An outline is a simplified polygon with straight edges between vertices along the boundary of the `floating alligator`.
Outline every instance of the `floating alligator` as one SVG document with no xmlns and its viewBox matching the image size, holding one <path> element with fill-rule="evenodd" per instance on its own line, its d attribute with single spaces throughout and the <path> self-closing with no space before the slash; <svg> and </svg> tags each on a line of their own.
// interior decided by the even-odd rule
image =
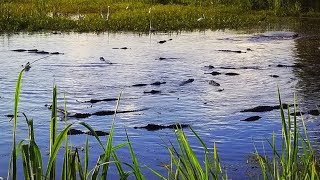
<svg viewBox="0 0 320 180">
<path fill-rule="evenodd" d="M 167 40 L 163 40 L 157 42 L 160 44 L 162 44 L 168 41 L 171 41 L 173 39 L 169 39 Z"/>
<path fill-rule="evenodd" d="M 280 105 L 275 105 L 277 106 L 258 106 L 253 108 L 247 109 L 240 111 L 241 112 L 266 112 L 278 109 L 280 109 Z M 288 107 L 292 107 L 294 105 L 290 104 L 290 105 L 284 103 L 283 105 L 282 103 L 283 109 L 288 109 Z"/>
<path fill-rule="evenodd" d="M 216 50 L 222 52 L 226 52 L 239 53 L 247 53 L 245 51 L 237 50 Z"/>
<path fill-rule="evenodd" d="M 70 115 L 69 116 L 69 117 L 80 118 L 87 118 L 94 115 L 97 116 L 102 116 L 113 115 L 115 114 L 115 111 L 111 110 L 108 110 L 104 111 L 99 111 L 92 113 L 77 113 Z M 134 110 L 118 111 L 116 113 L 118 114 L 125 113 L 129 113 L 143 111 L 148 109 L 150 108 L 146 108 L 142 109 Z"/>
<path fill-rule="evenodd" d="M 166 84 L 166 82 L 165 81 L 161 82 L 160 81 L 156 81 L 156 82 L 150 84 L 146 84 L 142 83 L 132 85 L 132 87 L 141 87 L 145 86 L 150 85 L 158 86 L 162 84 Z"/>
<path fill-rule="evenodd" d="M 215 86 L 219 86 L 221 85 L 213 80 L 211 80 L 210 79 L 209 84 Z"/>
<path fill-rule="evenodd" d="M 248 41 L 253 41 L 258 42 L 263 41 L 280 40 L 288 40 L 295 39 L 299 37 L 299 34 L 290 32 L 273 32 L 271 33 L 262 34 L 251 36 L 253 37 L 249 37 Z"/>
<path fill-rule="evenodd" d="M 145 91 L 142 93 L 149 94 L 160 94 L 162 92 L 158 90 L 152 90 L 150 91 Z"/>
<path fill-rule="evenodd" d="M 250 117 L 239 121 L 256 121 L 260 119 L 262 117 L 258 116 L 254 116 Z"/>
<path fill-rule="evenodd" d="M 191 83 L 195 80 L 192 78 L 189 79 L 180 83 L 179 86 L 181 86 L 185 85 L 189 83 Z"/>
<path fill-rule="evenodd" d="M 87 131 L 85 132 L 81 130 L 71 128 L 67 133 L 69 135 L 76 135 L 85 134 L 93 136 L 95 135 L 90 131 Z M 99 131 L 94 131 L 97 136 L 105 136 L 110 134 L 107 132 L 101 131 L 97 130 Z"/>
<path fill-rule="evenodd" d="M 170 60 L 176 59 L 180 59 L 178 58 L 168 58 L 164 57 L 160 57 L 157 59 L 155 60 L 169 60 L 172 59 Z"/>
<path fill-rule="evenodd" d="M 82 101 L 84 102 L 76 100 L 78 101 L 76 102 L 85 103 L 90 103 L 95 104 L 93 103 L 104 102 L 115 101 L 119 100 L 116 98 L 107 98 L 103 99 L 91 99 L 87 101 Z"/>
<path fill-rule="evenodd" d="M 43 54 L 47 54 L 56 55 L 63 54 L 65 53 L 55 52 L 51 52 L 35 49 L 28 49 L 30 50 L 22 49 L 15 49 L 11 51 L 18 52 L 26 52 L 30 53 Z"/>
<path fill-rule="evenodd" d="M 164 129 L 171 129 L 186 128 L 190 126 L 187 124 L 179 124 L 165 125 L 149 124 L 148 125 L 139 127 L 133 127 L 136 129 L 147 129 L 149 131 L 154 131 Z"/>
<path fill-rule="evenodd" d="M 122 47 L 120 48 L 111 48 L 114 49 L 124 49 L 122 50 L 130 49 L 127 47 Z"/>
<path fill-rule="evenodd" d="M 203 73 L 206 74 L 210 74 L 214 76 L 223 74 L 217 71 L 213 71 L 209 73 Z M 228 76 L 233 76 L 240 75 L 240 74 L 232 72 L 228 72 L 230 73 L 223 73 Z"/>
</svg>

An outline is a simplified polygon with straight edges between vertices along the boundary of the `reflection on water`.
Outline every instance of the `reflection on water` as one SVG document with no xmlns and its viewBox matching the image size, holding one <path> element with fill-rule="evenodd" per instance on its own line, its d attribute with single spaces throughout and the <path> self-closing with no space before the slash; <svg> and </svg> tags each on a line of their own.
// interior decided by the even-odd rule
<svg viewBox="0 0 320 180">
<path fill-rule="evenodd" d="M 299 38 L 300 39 L 295 40 L 295 47 L 296 61 L 302 64 L 302 67 L 294 71 L 295 76 L 299 78 L 297 85 L 298 90 L 301 97 L 305 103 L 314 108 L 320 104 L 315 104 L 315 99 L 320 99 L 320 85 L 318 82 L 320 76 L 319 71 L 320 66 L 319 61 L 320 61 L 319 57 L 320 51 L 319 46 L 320 48 L 320 39 L 318 31 L 320 27 L 320 20 L 313 20 L 311 24 L 309 20 L 302 20 L 299 31 L 303 33 L 303 37 Z M 312 34 L 308 34 L 305 29 L 307 26 L 309 32 L 312 32 Z"/>
<path fill-rule="evenodd" d="M 152 124 L 170 125 L 178 122 L 191 125 L 210 147 L 216 141 L 223 162 L 228 169 L 229 177 L 236 179 L 250 173 L 251 165 L 246 163 L 254 149 L 253 145 L 254 141 L 258 148 L 262 148 L 262 144 L 273 132 L 280 133 L 279 110 L 264 112 L 239 112 L 257 106 L 274 106 L 278 104 L 277 85 L 281 90 L 283 101 L 290 103 L 293 99 L 293 92 L 298 92 L 299 108 L 306 111 L 320 104 L 318 67 L 319 53 L 319 34 L 314 31 L 298 31 L 300 37 L 292 36 L 296 33 L 287 31 L 278 32 L 267 32 L 263 34 L 240 34 L 229 31 L 182 33 L 178 35 L 160 34 L 150 36 L 140 36 L 132 34 L 66 34 L 2 35 L 0 41 L 0 62 L 4 68 L 0 69 L 0 107 L 1 122 L 0 155 L 5 160 L 0 162 L 0 167 L 7 167 L 11 142 L 11 122 L 4 116 L 12 113 L 13 95 L 16 77 L 22 65 L 44 56 L 40 54 L 9 51 L 17 48 L 34 49 L 65 53 L 61 55 L 52 55 L 33 64 L 29 72 L 24 73 L 23 81 L 20 112 L 24 112 L 34 120 L 36 136 L 44 154 L 48 148 L 49 126 L 50 111 L 43 105 L 50 104 L 53 81 L 57 84 L 59 93 L 59 105 L 63 108 L 63 95 L 66 94 L 67 108 L 70 113 L 92 113 L 105 110 L 114 110 L 115 101 L 92 103 L 81 103 L 93 99 L 115 98 L 123 91 L 122 99 L 119 110 L 125 111 L 148 108 L 143 111 L 119 114 L 117 118 L 116 127 L 115 144 L 125 140 L 124 127 L 126 127 L 141 164 L 145 164 L 164 172 L 160 165 L 169 161 L 168 156 L 161 139 L 166 141 L 174 139 L 172 130 L 149 131 L 133 128 Z M 85 121 L 98 130 L 108 131 L 111 124 L 112 116 L 92 116 L 82 119 L 70 118 L 69 122 Z M 99 155 L 99 147 L 93 138 L 89 136 L 92 155 L 91 160 L 93 165 Z M 19 119 L 18 138 L 23 140 L 27 135 L 27 128 L 22 119 Z M 70 144 L 79 147 L 84 145 L 84 135 L 70 137 Z M 127 149 L 119 149 L 119 155 L 122 161 L 130 162 Z M 318 121 L 318 117 L 307 114 L 306 118 L 311 125 Z M 202 151 L 195 138 L 190 139 L 198 154 Z M 252 116 L 261 116 L 259 120 L 251 122 L 240 121 Z M 143 92 L 153 90 L 162 91 L 157 94 L 147 94 Z M 167 82 L 158 86 L 149 85 L 157 81 Z M 6 176 L 6 169 L 0 169 L 0 176 Z M 150 171 L 145 170 L 147 177 L 154 177 Z M 194 81 L 186 84 L 181 82 L 194 78 Z M 131 85 L 144 83 L 148 85 L 139 87 Z M 160 40 L 173 39 L 159 45 Z M 100 60 L 100 56 L 105 58 L 110 64 Z M 128 47 L 128 49 L 114 49 L 114 48 Z M 65 123 L 59 122 L 60 128 Z"/>
</svg>

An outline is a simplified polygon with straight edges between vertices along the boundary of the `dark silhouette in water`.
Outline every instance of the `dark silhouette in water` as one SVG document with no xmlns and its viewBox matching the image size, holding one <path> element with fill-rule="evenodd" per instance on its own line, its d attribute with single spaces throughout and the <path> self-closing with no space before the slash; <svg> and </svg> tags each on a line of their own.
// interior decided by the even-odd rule
<svg viewBox="0 0 320 180">
<path fill-rule="evenodd" d="M 211 80 L 210 79 L 209 84 L 215 86 L 219 86 L 221 85 L 213 80 Z"/>
<path fill-rule="evenodd" d="M 248 118 L 247 118 L 243 120 L 239 120 L 242 121 L 255 121 L 260 119 L 262 117 L 258 116 L 253 116 Z"/>
<path fill-rule="evenodd" d="M 268 75 L 271 77 L 276 78 L 280 77 L 277 75 Z"/>
<path fill-rule="evenodd" d="M 139 84 L 135 84 L 131 86 L 133 87 L 138 87 L 147 86 L 149 84 L 145 84 L 141 83 Z"/>
<path fill-rule="evenodd" d="M 25 71 L 29 71 L 31 67 L 30 64 L 30 62 L 27 62 L 26 65 L 22 65 L 22 68 L 23 66 Z"/>
<path fill-rule="evenodd" d="M 187 124 L 179 124 L 165 125 L 149 124 L 148 125 L 140 127 L 134 127 L 135 129 L 139 129 L 137 128 L 141 129 L 144 128 L 142 129 L 147 129 L 149 131 L 154 131 L 164 129 L 170 129 L 185 128 L 189 127 L 189 125 Z"/>
<path fill-rule="evenodd" d="M 144 91 L 145 94 L 160 94 L 162 92 L 158 90 L 152 90 L 150 91 Z"/>
<path fill-rule="evenodd" d="M 210 72 L 212 73 L 204 73 L 206 74 L 210 74 L 214 76 L 219 75 L 222 73 L 215 71 Z"/>
<path fill-rule="evenodd" d="M 164 82 L 156 81 L 156 82 L 149 84 L 152 85 L 158 86 L 162 84 L 166 84 L 166 82 Z"/>
<path fill-rule="evenodd" d="M 235 50 L 216 50 L 222 52 L 227 52 L 240 53 L 247 53 L 245 51 Z"/>
<path fill-rule="evenodd" d="M 181 86 L 185 85 L 186 84 L 191 83 L 195 80 L 192 78 L 191 78 L 187 80 L 182 82 L 183 83 L 178 84 Z"/>
<path fill-rule="evenodd" d="M 110 134 L 107 132 L 102 131 L 98 130 L 93 133 L 90 131 L 85 132 L 81 130 L 71 128 L 67 133 L 69 135 L 76 135 L 85 134 L 89 135 L 94 136 L 94 133 L 97 135 L 98 136 L 105 136 Z"/>
<path fill-rule="evenodd" d="M 232 76 L 240 75 L 238 73 L 234 73 L 230 72 L 232 73 L 225 73 L 225 75 Z"/>
<path fill-rule="evenodd" d="M 247 109 L 240 111 L 241 112 L 266 112 L 278 109 L 280 109 L 280 105 L 275 105 L 277 106 L 258 106 L 253 108 Z M 283 105 L 282 103 L 283 109 L 288 109 L 288 107 L 294 106 L 291 104 L 287 104 L 283 103 Z"/>
<path fill-rule="evenodd" d="M 108 64 L 113 64 L 111 61 L 107 60 L 106 61 L 104 57 L 100 57 L 100 61 L 106 62 Z"/>
<path fill-rule="evenodd" d="M 76 113 L 72 115 L 69 115 L 69 117 L 80 118 L 87 118 L 93 115 L 100 116 L 114 115 L 115 113 L 115 111 L 113 110 L 109 110 L 111 111 L 105 110 L 107 111 L 99 111 L 92 113 Z M 116 113 L 118 114 L 123 113 L 129 113 L 143 111 L 148 109 L 149 108 L 145 108 L 141 109 L 133 110 L 117 111 Z"/>
</svg>

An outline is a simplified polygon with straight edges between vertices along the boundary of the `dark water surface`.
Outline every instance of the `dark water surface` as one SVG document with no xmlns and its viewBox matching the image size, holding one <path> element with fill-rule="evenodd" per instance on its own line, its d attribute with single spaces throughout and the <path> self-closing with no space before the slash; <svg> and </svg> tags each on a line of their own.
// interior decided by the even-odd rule
<svg viewBox="0 0 320 180">
<path fill-rule="evenodd" d="M 0 35 L 0 88 L 0 124 L 1 128 L 0 145 L 0 176 L 5 177 L 10 156 L 12 133 L 12 122 L 4 115 L 13 114 L 13 98 L 15 82 L 22 65 L 48 55 L 10 51 L 14 49 L 35 49 L 53 52 L 57 51 L 65 54 L 47 57 L 34 63 L 29 71 L 23 75 L 20 110 L 34 120 L 35 132 L 38 144 L 43 150 L 44 157 L 48 151 L 50 110 L 44 105 L 51 103 L 52 85 L 56 83 L 59 94 L 59 106 L 63 107 L 63 97 L 65 93 L 68 112 L 74 113 L 92 113 L 104 110 L 114 110 L 116 101 L 93 103 L 80 103 L 92 99 L 116 98 L 123 90 L 119 111 L 147 109 L 137 112 L 118 114 L 116 122 L 115 144 L 125 141 L 125 127 L 141 164 L 150 166 L 159 171 L 165 172 L 160 164 L 169 162 L 168 154 L 162 141 L 174 140 L 173 130 L 167 129 L 152 131 L 133 128 L 151 123 L 165 125 L 178 123 L 190 124 L 211 148 L 216 141 L 221 160 L 231 179 L 244 179 L 254 173 L 254 164 L 247 162 L 254 150 L 254 142 L 261 152 L 263 145 L 268 146 L 264 139 L 271 137 L 272 132 L 280 133 L 281 125 L 279 110 L 264 112 L 239 112 L 246 109 L 264 105 L 274 106 L 278 104 L 277 86 L 279 86 L 283 102 L 293 103 L 293 94 L 297 93 L 298 110 L 304 112 L 315 109 L 320 103 L 320 58 L 320 41 L 319 30 L 309 29 L 308 22 L 301 22 L 301 29 L 277 31 L 269 31 L 264 33 L 246 34 L 231 31 L 201 32 L 174 34 L 160 34 L 149 36 L 140 36 L 136 34 L 41 34 Z M 112 116 L 93 116 L 83 119 L 69 118 L 69 122 L 82 121 L 87 122 L 97 130 L 108 131 L 111 125 Z M 313 139 L 318 140 L 319 136 L 312 132 L 318 131 L 319 117 L 308 114 L 304 115 Z M 90 135 L 90 163 L 95 163 L 100 152 L 98 144 Z M 18 140 L 27 139 L 27 127 L 23 118 L 19 118 L 18 133 Z M 71 146 L 80 147 L 85 146 L 85 135 L 69 136 Z M 118 151 L 121 161 L 130 162 L 127 147 Z M 132 87 L 132 85 L 142 83 L 149 84 L 158 81 L 167 83 L 159 86 Z M 202 152 L 201 146 L 194 137 L 190 137 L 190 141 L 198 154 Z M 259 120 L 251 122 L 240 121 L 252 116 L 262 116 Z M 147 94 L 143 92 L 160 89 L 161 94 Z M 155 177 L 149 170 L 144 170 L 149 180 Z M 179 86 L 182 82 L 192 78 L 194 82 Z M 246 53 L 229 52 L 217 50 L 230 50 L 241 51 Z M 222 73 L 216 76 L 210 75 L 213 70 Z M 101 55 L 113 65 L 100 60 Z M 212 79 L 221 86 L 209 84 Z M 224 73 L 239 73 L 235 76 L 229 76 Z M 157 41 L 173 39 L 162 44 Z M 59 121 L 60 130 L 65 122 Z M 110 171 L 112 177 L 116 175 L 114 171 Z M 209 70 L 208 65 L 216 67 Z M 300 35 L 295 38 L 295 32 Z M 127 47 L 128 49 L 113 49 Z M 191 135 L 188 129 L 186 134 Z"/>
</svg>

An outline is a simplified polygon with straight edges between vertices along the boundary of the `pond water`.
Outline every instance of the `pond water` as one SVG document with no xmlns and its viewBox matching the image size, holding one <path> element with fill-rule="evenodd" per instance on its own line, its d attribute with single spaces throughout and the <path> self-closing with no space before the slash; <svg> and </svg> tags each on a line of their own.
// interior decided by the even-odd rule
<svg viewBox="0 0 320 180">
<path fill-rule="evenodd" d="M 165 142 L 174 141 L 174 131 L 170 129 L 151 131 L 133 128 L 152 124 L 169 125 L 177 123 L 189 124 L 211 148 L 216 141 L 221 161 L 226 168 L 230 178 L 235 179 L 250 177 L 254 172 L 254 164 L 247 162 L 254 150 L 254 144 L 262 151 L 263 144 L 267 146 L 265 138 L 270 138 L 273 132 L 281 133 L 280 113 L 277 109 L 266 112 L 240 112 L 258 106 L 278 106 L 277 86 L 280 90 L 282 99 L 286 103 L 293 103 L 293 93 L 297 94 L 298 110 L 305 112 L 316 109 L 320 102 L 319 66 L 320 44 L 319 31 L 307 26 L 303 20 L 298 29 L 249 34 L 229 31 L 184 32 L 176 34 L 162 34 L 142 35 L 127 33 L 107 34 L 52 34 L 51 33 L 0 35 L 0 62 L 3 68 L 0 69 L 0 124 L 1 128 L 0 145 L 0 176 L 5 177 L 10 156 L 12 133 L 12 121 L 5 116 L 13 113 L 13 96 L 17 77 L 22 65 L 40 59 L 32 64 L 30 70 L 23 75 L 21 98 L 19 110 L 34 120 L 35 132 L 37 143 L 42 148 L 45 159 L 48 148 L 50 111 L 45 105 L 51 103 L 52 89 L 54 83 L 58 86 L 59 107 L 64 107 L 64 95 L 68 111 L 72 114 L 79 113 L 93 113 L 105 110 L 114 110 L 116 101 L 91 103 L 83 101 L 94 99 L 117 98 L 122 90 L 119 111 L 142 110 L 134 112 L 118 114 L 116 119 L 115 144 L 125 141 L 125 128 L 127 131 L 141 165 L 146 165 L 164 173 L 161 163 L 169 163 L 168 153 L 163 146 Z M 96 130 L 109 131 L 113 116 L 99 116 L 93 115 L 87 118 L 68 117 L 69 122 L 83 121 L 93 126 Z M 319 117 L 307 114 L 304 117 L 308 124 L 312 139 L 318 140 L 319 136 L 313 132 L 318 131 Z M 93 137 L 89 136 L 90 154 L 90 163 L 94 165 L 101 150 Z M 18 140 L 26 139 L 28 131 L 25 121 L 21 116 L 18 125 Z M 84 147 L 86 135 L 69 136 L 71 146 Z M 57 55 L 51 55 L 11 51 L 20 48 L 65 53 Z M 186 131 L 197 154 L 202 154 L 201 146 L 187 128 Z M 123 148 L 118 151 L 120 159 L 125 162 L 130 162 L 128 148 Z M 252 116 L 260 116 L 260 120 L 248 122 L 243 120 Z M 145 175 L 150 179 L 156 177 L 145 167 Z M 143 92 L 157 89 L 162 93 L 152 94 Z M 167 82 L 158 86 L 150 85 L 156 81 Z M 142 83 L 149 85 L 135 87 L 131 85 Z M 110 178 L 116 176 L 116 171 L 110 171 Z M 208 74 L 214 71 L 222 73 L 215 76 Z M 64 127 L 64 121 L 59 121 L 59 128 Z M 183 84 L 189 79 L 194 79 L 192 83 Z M 239 75 L 231 76 L 225 73 L 236 73 Z M 219 50 L 241 51 L 241 53 Z M 79 125 L 74 128 L 85 130 Z M 214 86 L 212 80 L 221 86 Z M 99 57 L 104 57 L 105 61 L 101 61 Z M 157 43 L 166 39 L 165 43 Z M 126 47 L 129 49 L 113 49 Z M 210 70 L 209 65 L 215 66 Z"/>
</svg>

